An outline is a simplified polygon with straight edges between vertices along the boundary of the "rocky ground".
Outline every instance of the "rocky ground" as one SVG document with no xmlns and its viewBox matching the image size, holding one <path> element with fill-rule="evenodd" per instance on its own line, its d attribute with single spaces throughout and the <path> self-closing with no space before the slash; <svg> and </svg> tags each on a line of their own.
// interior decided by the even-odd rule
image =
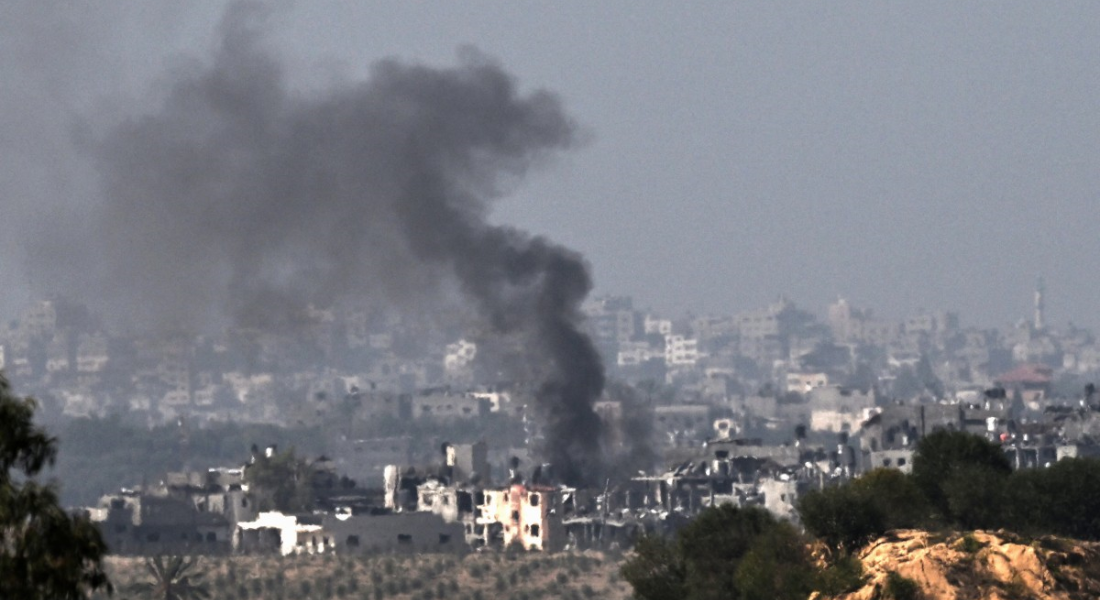
<svg viewBox="0 0 1100 600">
<path fill-rule="evenodd" d="M 1029 539 L 1003 532 L 994 533 L 978 531 L 966 534 L 938 534 L 921 531 L 899 531 L 870 544 L 859 553 L 866 579 L 861 587 L 834 600 L 972 600 L 1079 600 L 1100 598 L 1100 544 L 1049 538 Z"/>
</svg>

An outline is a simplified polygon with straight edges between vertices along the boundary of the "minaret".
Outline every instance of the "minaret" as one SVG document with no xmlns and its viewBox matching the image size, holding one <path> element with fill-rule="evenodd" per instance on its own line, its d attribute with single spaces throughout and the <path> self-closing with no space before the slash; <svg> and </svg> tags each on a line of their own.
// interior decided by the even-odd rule
<svg viewBox="0 0 1100 600">
<path fill-rule="evenodd" d="M 1045 286 L 1042 278 L 1040 277 L 1037 282 L 1034 299 L 1034 326 L 1035 330 L 1041 330 L 1045 327 L 1044 316 L 1044 296 Z"/>
</svg>

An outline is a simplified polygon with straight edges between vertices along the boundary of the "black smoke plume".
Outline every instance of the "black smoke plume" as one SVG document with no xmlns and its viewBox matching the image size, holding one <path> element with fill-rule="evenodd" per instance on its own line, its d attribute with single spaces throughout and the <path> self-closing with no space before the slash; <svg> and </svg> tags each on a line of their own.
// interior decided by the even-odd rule
<svg viewBox="0 0 1100 600">
<path fill-rule="evenodd" d="M 601 425 L 591 406 L 604 387 L 603 367 L 590 339 L 579 329 L 579 305 L 592 285 L 582 257 L 544 239 L 485 221 L 491 203 L 545 157 L 576 144 L 576 127 L 553 95 L 542 90 L 523 95 L 500 66 L 471 50 L 462 51 L 455 68 L 434 68 L 386 59 L 373 65 L 367 80 L 310 94 L 288 92 L 279 61 L 264 49 L 257 15 L 242 4 L 227 13 L 213 63 L 177 74 L 161 106 L 152 113 L 125 121 L 94 140 L 90 146 L 104 185 L 104 206 L 93 223 L 105 266 L 103 294 L 140 301 L 131 318 L 188 322 L 220 312 L 236 324 L 272 327 L 293 319 L 306 304 L 332 298 L 382 293 L 399 302 L 448 289 L 458 289 L 496 333 L 522 336 L 543 379 L 537 390 L 538 409 L 547 420 L 545 457 L 565 481 L 579 484 L 600 465 Z"/>
</svg>

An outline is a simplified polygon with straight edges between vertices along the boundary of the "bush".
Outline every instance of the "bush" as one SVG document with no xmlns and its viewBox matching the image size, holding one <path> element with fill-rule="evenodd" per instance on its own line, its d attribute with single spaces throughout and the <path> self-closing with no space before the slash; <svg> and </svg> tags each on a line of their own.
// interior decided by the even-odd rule
<svg viewBox="0 0 1100 600">
<path fill-rule="evenodd" d="M 960 465 L 945 477 L 939 487 L 947 504 L 944 516 L 949 522 L 965 529 L 990 529 L 1008 525 L 1005 519 L 1008 511 L 1005 500 L 1008 477 L 987 467 L 972 465 Z"/>
<path fill-rule="evenodd" d="M 827 596 L 834 596 L 851 592 L 862 586 L 866 580 L 862 563 L 857 557 L 848 555 L 841 557 L 825 568 L 818 575 L 816 588 Z"/>
<path fill-rule="evenodd" d="M 919 586 L 916 581 L 905 577 L 893 571 L 888 571 L 883 593 L 888 600 L 919 600 L 922 594 Z"/>
<path fill-rule="evenodd" d="M 779 523 L 776 529 L 759 535 L 734 571 L 734 582 L 742 600 L 774 600 L 778 598 L 805 598 L 809 591 L 814 589 L 815 570 L 809 558 L 804 541 L 791 530 L 786 532 L 787 523 Z"/>
<path fill-rule="evenodd" d="M 1028 525 L 1025 532 L 1035 534 L 1056 534 L 1081 539 L 1100 540 L 1100 460 L 1092 458 L 1073 458 L 1060 461 L 1046 469 L 1029 469 L 1014 473 L 1009 482 L 1006 501 L 1009 505 L 1011 523 Z"/>
<path fill-rule="evenodd" d="M 799 501 L 798 512 L 806 529 L 833 549 L 848 553 L 853 552 L 868 542 L 892 529 L 923 527 L 930 521 L 931 506 L 925 501 L 921 491 L 910 477 L 894 469 L 875 469 L 858 478 L 843 484 L 809 492 Z"/>
<path fill-rule="evenodd" d="M 810 533 L 824 542 L 832 549 L 849 553 L 888 530 L 887 516 L 873 498 L 848 483 L 808 492 L 799 501 L 797 509 L 803 524 Z"/>
<path fill-rule="evenodd" d="M 641 600 L 660 600 L 686 598 L 731 598 L 775 600 L 803 599 L 812 591 L 814 568 L 802 536 L 788 523 L 780 522 L 762 508 L 752 507 L 744 509 L 724 505 L 705 510 L 691 523 L 679 531 L 673 541 L 649 536 L 640 539 L 631 558 L 624 563 L 620 572 L 633 588 L 635 597 Z"/>
<path fill-rule="evenodd" d="M 968 554 L 976 554 L 986 545 L 978 541 L 972 534 L 967 534 L 959 540 L 958 545 L 960 550 Z"/>
<path fill-rule="evenodd" d="M 885 528 L 889 529 L 921 528 L 927 526 L 931 515 L 931 507 L 912 478 L 898 470 L 889 468 L 876 468 L 853 480 L 850 484 L 856 492 L 868 498 L 883 516 Z"/>
<path fill-rule="evenodd" d="M 944 488 L 945 482 L 955 481 L 956 493 L 965 481 L 959 478 L 965 474 L 983 473 L 983 480 L 997 478 L 1005 479 L 1012 473 L 1011 464 L 999 445 L 973 434 L 940 430 L 928 435 L 919 442 L 913 462 L 913 481 L 940 514 L 950 517 L 952 513 L 949 504 L 948 490 Z"/>
</svg>

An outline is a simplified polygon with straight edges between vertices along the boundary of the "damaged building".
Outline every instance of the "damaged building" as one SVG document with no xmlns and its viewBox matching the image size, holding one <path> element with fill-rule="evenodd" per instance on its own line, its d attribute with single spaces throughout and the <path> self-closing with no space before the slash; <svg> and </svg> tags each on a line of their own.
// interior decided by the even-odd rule
<svg viewBox="0 0 1100 600">
<path fill-rule="evenodd" d="M 102 497 L 96 507 L 89 511 L 113 554 L 124 555 L 196 554 L 211 555 L 230 553 L 234 523 L 253 518 L 252 502 L 243 488 L 240 469 L 213 469 L 207 472 L 170 473 L 163 483 L 150 487 L 122 491 Z"/>
</svg>

